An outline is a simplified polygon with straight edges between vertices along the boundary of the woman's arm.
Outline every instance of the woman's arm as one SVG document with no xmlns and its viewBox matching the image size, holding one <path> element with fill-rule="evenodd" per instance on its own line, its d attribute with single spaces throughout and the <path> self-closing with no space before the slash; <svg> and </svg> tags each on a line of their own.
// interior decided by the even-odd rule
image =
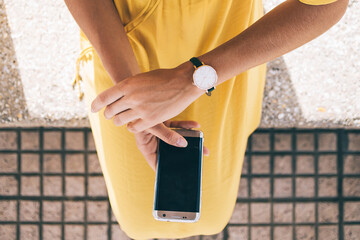
<svg viewBox="0 0 360 240">
<path fill-rule="evenodd" d="M 292 50 L 310 41 L 323 33 L 336 23 L 344 14 L 349 0 L 341 0 L 325 5 L 308 5 L 295 0 L 287 0 L 262 17 L 243 32 L 212 50 L 198 57 L 203 62 L 214 67 L 219 75 L 217 85 L 253 67 L 267 62 Z M 127 124 L 129 131 L 136 133 L 175 116 L 206 92 L 192 84 L 193 65 L 189 60 L 174 68 L 170 69 L 157 69 L 149 72 L 136 75 L 125 80 L 113 87 L 99 94 L 92 104 L 92 111 L 96 112 L 105 107 L 109 109 L 105 113 L 106 117 L 110 118 L 117 114 L 117 125 Z M 129 112 L 120 113 L 128 108 Z"/>
<path fill-rule="evenodd" d="M 240 34 L 209 52 L 200 56 L 199 59 L 205 63 L 212 66 L 217 70 L 218 76 L 218 80 L 217 85 L 255 66 L 269 61 L 305 44 L 323 33 L 340 20 L 347 8 L 348 0 L 338 0 L 332 3 L 324 5 L 309 5 L 302 3 L 297 0 L 288 0 L 273 9 L 252 25 Z M 193 70 L 191 63 L 185 63 L 188 65 L 189 77 L 191 77 Z"/>
<path fill-rule="evenodd" d="M 140 70 L 133 51 L 115 6 L 111 0 L 64 0 L 70 12 L 77 23 L 83 31 L 98 54 L 105 68 L 109 74 L 113 82 L 116 83 L 124 79 L 141 72 Z"/>
<path fill-rule="evenodd" d="M 112 0 L 64 0 L 73 17 L 79 26 L 83 31 L 97 52 L 105 68 L 109 74 L 113 82 L 116 84 L 129 77 L 140 73 L 140 69 L 120 18 Z M 145 144 L 142 139 L 156 136 L 169 144 L 178 146 L 178 140 L 180 139 L 186 142 L 186 139 L 176 132 L 167 127 L 164 123 L 160 123 L 150 128 L 135 134 L 135 139 L 139 149 L 150 164 L 154 163 L 155 150 L 152 143 L 148 141 Z M 191 123 L 182 122 L 178 125 L 191 125 Z M 208 154 L 209 150 L 204 146 L 204 152 Z M 116 116 L 113 121 L 116 122 Z"/>
</svg>

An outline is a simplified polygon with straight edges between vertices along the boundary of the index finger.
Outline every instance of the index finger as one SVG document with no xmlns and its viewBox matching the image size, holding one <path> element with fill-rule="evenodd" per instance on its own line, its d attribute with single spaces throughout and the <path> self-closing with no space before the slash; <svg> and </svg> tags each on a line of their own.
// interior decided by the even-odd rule
<svg viewBox="0 0 360 240">
<path fill-rule="evenodd" d="M 93 112 L 97 112 L 103 108 L 104 107 L 112 103 L 120 98 L 124 96 L 124 92 L 120 84 L 118 84 L 104 91 L 97 96 L 92 102 L 91 107 L 91 111 Z"/>
</svg>

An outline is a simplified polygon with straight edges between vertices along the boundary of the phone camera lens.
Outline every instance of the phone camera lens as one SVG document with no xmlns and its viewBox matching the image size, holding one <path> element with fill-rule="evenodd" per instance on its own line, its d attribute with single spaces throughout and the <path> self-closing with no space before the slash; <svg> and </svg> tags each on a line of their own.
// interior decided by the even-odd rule
<svg viewBox="0 0 360 240">
<path fill-rule="evenodd" d="M 167 214 L 163 214 L 163 217 L 167 216 L 165 215 Z"/>
</svg>

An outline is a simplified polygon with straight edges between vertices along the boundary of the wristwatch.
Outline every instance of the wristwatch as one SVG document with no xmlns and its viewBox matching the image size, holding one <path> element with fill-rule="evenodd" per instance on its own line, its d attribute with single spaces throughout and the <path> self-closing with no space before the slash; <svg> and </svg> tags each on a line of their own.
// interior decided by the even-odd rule
<svg viewBox="0 0 360 240">
<path fill-rule="evenodd" d="M 193 74 L 193 79 L 192 84 L 203 90 L 205 90 L 207 95 L 211 97 L 211 92 L 215 89 L 215 85 L 218 77 L 216 71 L 213 67 L 210 66 L 205 64 L 197 58 L 193 57 L 189 60 L 193 63 L 195 70 Z"/>
</svg>

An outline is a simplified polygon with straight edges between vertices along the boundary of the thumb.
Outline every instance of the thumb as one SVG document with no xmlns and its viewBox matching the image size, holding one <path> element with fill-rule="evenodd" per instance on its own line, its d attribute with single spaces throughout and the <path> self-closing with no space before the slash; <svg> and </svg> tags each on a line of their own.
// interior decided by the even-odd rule
<svg viewBox="0 0 360 240">
<path fill-rule="evenodd" d="M 148 129 L 147 130 L 147 131 L 156 136 L 165 142 L 171 145 L 179 147 L 185 147 L 187 146 L 187 142 L 185 138 L 181 135 L 175 131 L 170 129 L 167 127 L 162 123 L 160 123 Z"/>
</svg>

